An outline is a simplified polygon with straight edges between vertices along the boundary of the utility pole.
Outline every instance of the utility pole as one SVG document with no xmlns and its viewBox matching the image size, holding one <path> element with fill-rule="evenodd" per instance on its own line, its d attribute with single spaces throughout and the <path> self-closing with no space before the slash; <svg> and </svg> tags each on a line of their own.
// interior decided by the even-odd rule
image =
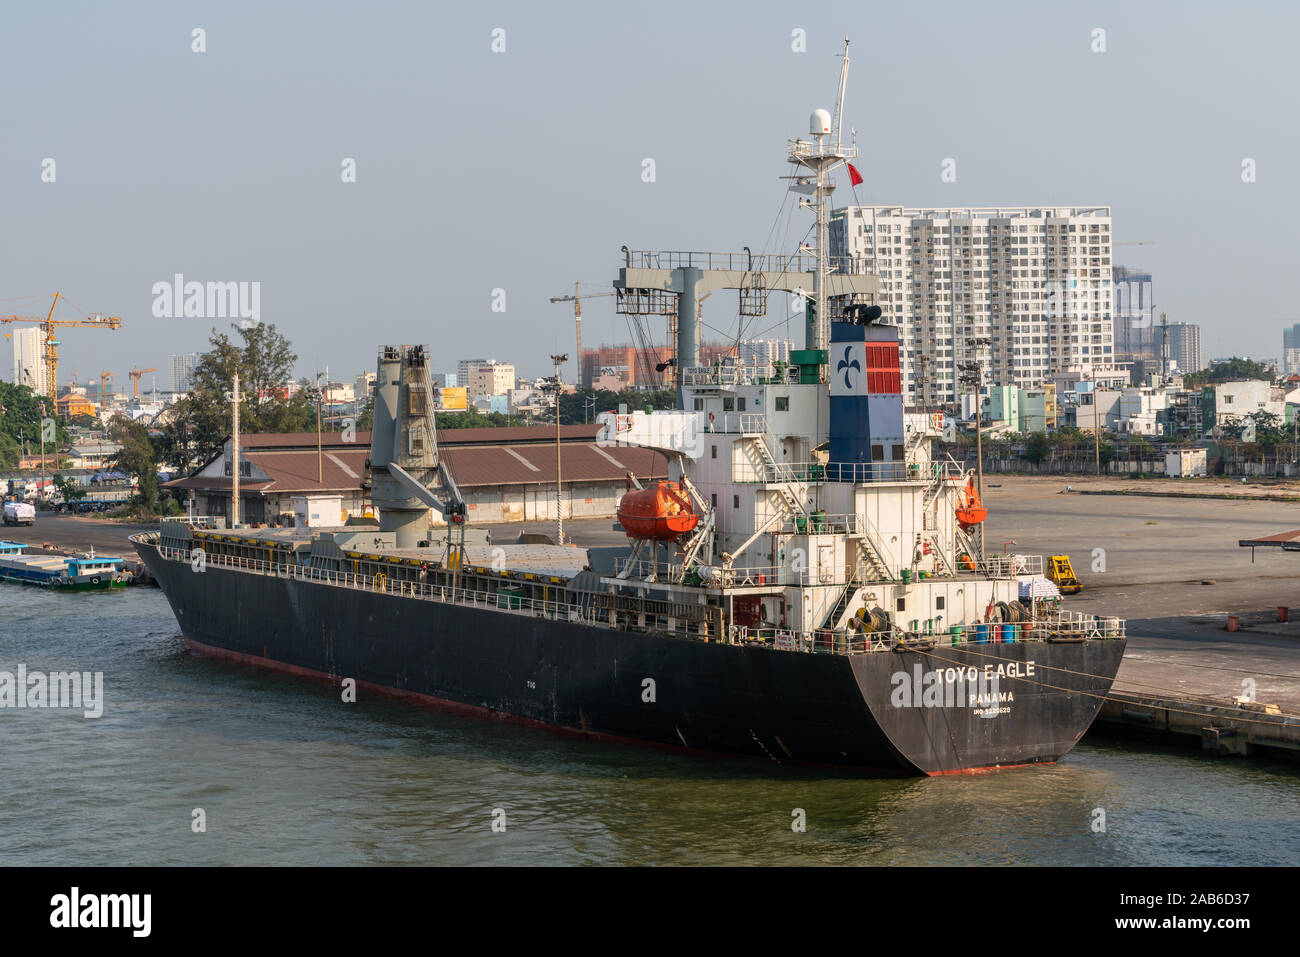
<svg viewBox="0 0 1300 957">
<path fill-rule="evenodd" d="M 322 416 L 323 394 L 321 386 L 321 373 L 318 372 L 316 376 L 317 410 L 317 430 L 318 458 L 318 485 L 323 485 L 323 451 L 321 431 L 322 427 Z"/>
<path fill-rule="evenodd" d="M 240 408 L 241 399 L 240 390 L 240 375 L 236 372 L 233 376 L 232 400 L 233 404 L 232 417 L 232 459 L 231 463 L 232 481 L 232 504 L 230 520 L 230 528 L 238 526 L 240 519 Z"/>
<path fill-rule="evenodd" d="M 557 544 L 564 544 L 561 487 L 561 442 L 560 419 L 561 367 L 568 359 L 567 354 L 551 354 L 550 357 L 554 365 L 555 371 L 553 386 L 555 403 L 557 470 L 556 474 Z"/>
<path fill-rule="evenodd" d="M 44 489 L 45 479 L 45 417 L 46 408 L 44 400 L 40 401 L 41 415 L 41 421 L 40 425 L 41 439 L 41 451 L 40 482 L 38 486 L 37 501 L 39 504 Z"/>
<path fill-rule="evenodd" d="M 1095 458 L 1095 468 L 1097 476 L 1101 474 L 1100 457 L 1100 436 L 1101 430 L 1099 422 L 1100 413 L 1099 406 L 1099 392 L 1095 383 L 1094 385 L 1093 396 L 1094 418 Z"/>
</svg>

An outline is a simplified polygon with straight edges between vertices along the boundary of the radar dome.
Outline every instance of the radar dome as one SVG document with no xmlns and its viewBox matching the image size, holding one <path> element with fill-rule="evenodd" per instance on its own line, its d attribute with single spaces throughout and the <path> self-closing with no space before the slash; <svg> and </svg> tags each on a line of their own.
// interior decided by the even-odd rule
<svg viewBox="0 0 1300 957">
<path fill-rule="evenodd" d="M 810 123 L 810 133 L 816 136 L 827 135 L 831 132 L 831 117 L 829 112 L 823 109 L 817 109 L 811 114 Z"/>
</svg>

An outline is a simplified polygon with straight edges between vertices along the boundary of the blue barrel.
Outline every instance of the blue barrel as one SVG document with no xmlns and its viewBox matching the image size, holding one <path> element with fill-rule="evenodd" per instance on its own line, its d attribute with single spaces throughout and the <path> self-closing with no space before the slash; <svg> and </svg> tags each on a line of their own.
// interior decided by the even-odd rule
<svg viewBox="0 0 1300 957">
<path fill-rule="evenodd" d="M 1003 643 L 1015 643 L 1016 624 L 1003 624 L 1001 630 Z"/>
<path fill-rule="evenodd" d="M 980 644 L 984 644 L 989 642 L 989 625 L 984 623 L 980 623 L 976 625 L 976 639 L 975 643 Z"/>
</svg>

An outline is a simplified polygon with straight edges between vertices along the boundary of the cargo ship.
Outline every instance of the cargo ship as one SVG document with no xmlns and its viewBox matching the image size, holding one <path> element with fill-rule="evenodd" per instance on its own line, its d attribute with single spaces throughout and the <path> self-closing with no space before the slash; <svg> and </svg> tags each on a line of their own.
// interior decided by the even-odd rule
<svg viewBox="0 0 1300 957">
<path fill-rule="evenodd" d="M 94 591 L 125 587 L 133 582 L 133 574 L 126 569 L 124 560 L 119 557 L 95 556 L 93 550 L 80 556 L 68 556 L 27 553 L 30 546 L 19 542 L 0 541 L 0 580 L 70 591 Z"/>
<path fill-rule="evenodd" d="M 131 541 L 167 596 L 188 646 L 203 654 L 388 695 L 447 710 L 593 738 L 789 762 L 933 775 L 1056 762 L 1086 733 L 1110 688 L 1126 646 L 1123 620 L 1069 612 L 1036 555 L 985 555 L 977 475 L 933 448 L 943 417 L 903 407 L 899 329 L 880 319 L 877 278 L 825 254 L 831 174 L 856 156 L 824 110 L 816 110 L 808 137 L 786 143 L 793 189 L 818 219 L 812 255 L 626 254 L 616 286 L 621 308 L 653 311 L 669 301 L 679 318 L 675 363 L 679 410 L 604 414 L 598 441 L 611 456 L 624 446 L 658 449 L 669 461 L 669 481 L 643 488 L 634 474 L 618 511 L 629 549 L 609 567 L 575 547 L 493 544 L 484 530 L 469 527 L 454 476 L 439 456 L 428 353 L 423 347 L 380 348 L 370 454 L 364 482 L 378 518 L 329 529 L 224 527 L 202 519 L 171 520 Z M 770 366 L 698 362 L 697 305 L 709 290 L 730 284 L 752 301 L 776 290 L 809 288 L 805 348 Z M 835 116 L 841 114 L 848 59 L 845 49 Z"/>
</svg>

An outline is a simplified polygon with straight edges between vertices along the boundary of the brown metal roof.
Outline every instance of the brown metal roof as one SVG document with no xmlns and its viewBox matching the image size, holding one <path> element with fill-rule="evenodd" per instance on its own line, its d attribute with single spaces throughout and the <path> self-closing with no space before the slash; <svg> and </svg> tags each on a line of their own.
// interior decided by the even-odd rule
<svg viewBox="0 0 1300 957">
<path fill-rule="evenodd" d="M 209 491 L 220 491 L 231 492 L 232 479 L 228 477 L 213 477 L 195 476 L 189 478 L 177 479 L 162 483 L 162 488 L 184 490 Z M 246 479 L 241 481 L 241 491 L 263 491 L 270 487 L 273 483 L 269 481 L 251 481 Z"/>
<path fill-rule="evenodd" d="M 1250 540 L 1239 540 L 1239 547 L 1281 547 L 1289 550 L 1300 549 L 1300 528 Z"/>
<path fill-rule="evenodd" d="M 360 488 L 370 447 L 353 444 L 344 447 L 325 447 L 319 459 L 315 448 L 296 450 L 249 450 L 242 456 L 270 477 L 270 481 L 241 480 L 241 490 L 268 492 L 343 492 Z M 164 487 L 176 489 L 217 490 L 230 491 L 231 477 L 206 477 L 200 475 L 164 483 Z M 324 479 L 318 482 L 318 473 Z"/>
<path fill-rule="evenodd" d="M 240 441 L 241 449 L 278 448 L 309 448 L 313 450 L 317 447 L 317 432 L 292 433 L 261 433 L 241 434 Z M 364 447 L 368 449 L 371 441 L 371 431 L 355 432 L 353 442 L 343 441 L 344 432 L 320 432 L 321 447 Z"/>
<path fill-rule="evenodd" d="M 522 442 L 505 439 L 511 433 L 544 431 L 531 429 L 448 430 L 439 435 L 440 450 L 458 486 L 466 489 L 487 486 L 555 483 L 556 455 L 553 431 L 548 442 Z M 249 448 L 243 456 L 270 477 L 270 481 L 241 480 L 241 488 L 250 492 L 346 492 L 360 487 L 369 453 L 369 441 L 342 445 L 325 446 L 319 463 L 313 435 L 311 448 L 283 449 Z M 562 433 L 561 460 L 563 482 L 619 482 L 629 470 L 645 481 L 666 478 L 667 464 L 663 455 L 653 450 L 623 446 L 603 448 L 592 442 L 570 442 Z M 166 482 L 164 488 L 229 491 L 230 477 L 194 477 Z M 459 444 L 444 442 L 444 435 L 473 432 L 499 439 L 494 444 Z M 592 426 L 573 426 L 585 436 L 594 437 Z M 323 481 L 318 481 L 318 468 L 322 465 Z"/>
<path fill-rule="evenodd" d="M 438 431 L 438 446 L 475 445 L 496 445 L 507 443 L 555 442 L 555 426 L 540 425 L 524 427 L 450 429 L 444 428 Z M 317 445 L 317 432 L 292 433 L 254 433 L 241 435 L 241 449 L 315 449 Z M 370 447 L 371 431 L 356 431 L 352 442 L 344 441 L 342 432 L 321 432 L 320 439 L 322 447 Z M 591 424 L 561 425 L 561 443 L 593 441 L 601 427 L 597 422 Z"/>
<path fill-rule="evenodd" d="M 454 429 L 439 429 L 437 437 L 439 447 L 448 446 L 549 443 L 554 446 L 556 438 L 555 426 L 545 426 Z M 602 427 L 597 423 L 591 424 L 565 425 L 560 426 L 561 445 L 571 442 L 592 442 Z"/>
<path fill-rule="evenodd" d="M 516 444 L 442 449 L 442 453 L 458 486 L 463 487 L 540 483 L 554 483 L 556 474 L 556 456 L 553 439 L 550 444 L 522 445 Z M 567 482 L 621 481 L 629 470 L 644 480 L 666 478 L 666 459 L 654 450 L 622 446 L 605 449 L 589 443 L 561 445 L 562 481 Z"/>
</svg>

